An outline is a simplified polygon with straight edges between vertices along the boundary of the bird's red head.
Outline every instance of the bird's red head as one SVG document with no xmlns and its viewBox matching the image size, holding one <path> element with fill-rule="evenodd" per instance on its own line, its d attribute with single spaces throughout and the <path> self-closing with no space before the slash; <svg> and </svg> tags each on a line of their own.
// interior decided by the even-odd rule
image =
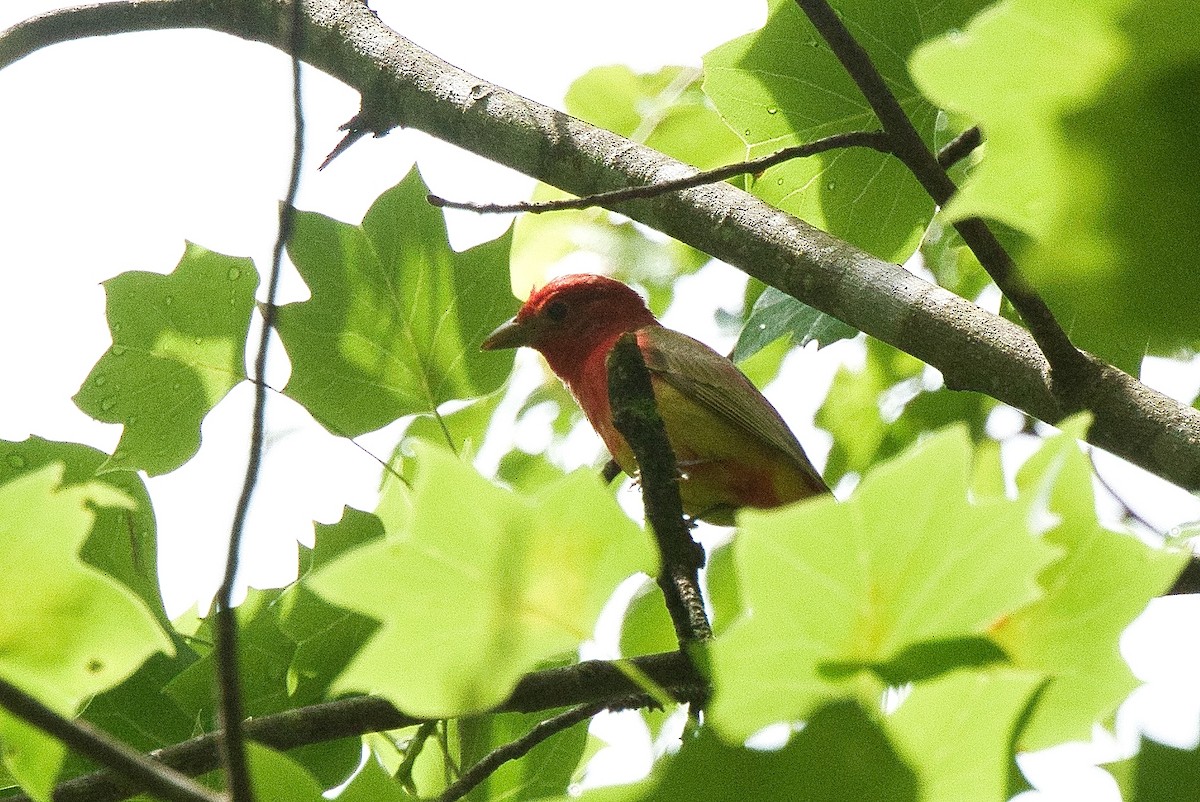
<svg viewBox="0 0 1200 802">
<path fill-rule="evenodd" d="M 544 355 L 553 370 L 564 378 L 598 347 L 609 348 L 622 333 L 658 323 L 640 296 L 633 289 L 618 281 L 594 274 L 571 274 L 554 279 L 531 294 L 516 316 L 493 332 L 481 346 L 487 350 L 525 346 L 534 348 Z"/>
</svg>

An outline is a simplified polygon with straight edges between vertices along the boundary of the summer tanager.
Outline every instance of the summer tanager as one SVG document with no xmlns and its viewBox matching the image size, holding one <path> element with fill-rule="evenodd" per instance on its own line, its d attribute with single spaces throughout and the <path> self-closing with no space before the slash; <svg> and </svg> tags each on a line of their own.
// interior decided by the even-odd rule
<svg viewBox="0 0 1200 802">
<path fill-rule="evenodd" d="M 777 411 L 731 361 L 689 336 L 662 326 L 634 290 L 615 280 L 596 275 L 576 274 L 556 278 L 533 293 L 514 317 L 494 331 L 481 346 L 487 350 L 527 346 L 538 350 L 567 386 L 621 468 L 632 477 L 638 468 L 631 448 L 613 424 L 608 391 L 606 358 L 620 335 L 633 331 L 651 377 L 656 403 L 681 472 L 680 491 L 686 514 L 725 526 L 732 523 L 734 511 L 742 507 L 771 508 L 829 491 L 826 485 Z"/>
</svg>

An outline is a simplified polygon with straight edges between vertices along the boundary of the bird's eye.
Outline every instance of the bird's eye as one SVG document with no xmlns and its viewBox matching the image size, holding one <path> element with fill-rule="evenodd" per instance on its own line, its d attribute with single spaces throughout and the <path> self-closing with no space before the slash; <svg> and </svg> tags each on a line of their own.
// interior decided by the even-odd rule
<svg viewBox="0 0 1200 802">
<path fill-rule="evenodd" d="M 555 301 L 548 305 L 545 310 L 545 315 L 552 321 L 556 323 L 561 322 L 565 319 L 568 313 L 568 307 L 566 303 L 562 301 Z"/>
</svg>

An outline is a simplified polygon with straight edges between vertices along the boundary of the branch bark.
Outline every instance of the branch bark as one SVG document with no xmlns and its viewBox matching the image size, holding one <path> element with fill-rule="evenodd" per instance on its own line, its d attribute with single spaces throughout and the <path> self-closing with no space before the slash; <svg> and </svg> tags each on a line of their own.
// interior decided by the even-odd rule
<svg viewBox="0 0 1200 802">
<path fill-rule="evenodd" d="M 131 783 L 171 802 L 222 802 L 223 798 L 220 794 L 196 783 L 180 772 L 144 756 L 122 742 L 85 721 L 65 718 L 41 702 L 10 683 L 0 680 L 0 706 L 16 717 L 46 732 L 79 754 L 115 769 L 110 775 L 115 782 Z"/>
<path fill-rule="evenodd" d="M 887 133 L 892 137 L 893 151 L 939 206 L 944 206 L 958 189 L 942 164 L 927 146 L 866 52 L 826 0 L 797 0 L 798 4 L 858 86 Z M 1041 297 L 1020 272 L 1007 252 L 984 221 L 978 217 L 956 221 L 953 225 L 997 286 L 1020 314 L 1053 370 L 1051 389 L 1061 397 L 1073 398 L 1089 377 L 1085 358 L 1074 346 Z"/>
<path fill-rule="evenodd" d="M 642 487 L 646 519 L 655 536 L 662 563 L 657 580 L 665 599 L 681 649 L 686 649 L 690 644 L 710 640 L 713 634 L 705 612 L 699 581 L 699 571 L 704 562 L 704 550 L 693 539 L 684 517 L 678 482 L 678 466 L 657 407 L 650 375 L 638 346 L 635 333 L 625 333 L 614 345 L 607 358 L 608 388 L 614 424 L 633 450 Z"/>
<path fill-rule="evenodd" d="M 425 719 L 405 714 L 378 697 L 354 697 L 247 720 L 244 727 L 246 736 L 262 744 L 280 750 L 421 724 Z M 579 664 L 536 672 L 523 677 L 508 700 L 488 713 L 511 712 L 534 712 L 572 706 L 602 704 L 611 710 L 652 706 L 658 703 L 613 662 L 586 661 Z M 698 674 L 689 657 L 679 651 L 633 658 L 629 661 L 645 676 L 680 702 L 706 694 L 707 681 Z M 137 795 L 142 789 L 110 771 L 102 771 L 60 784 L 53 792 L 54 802 L 114 802 Z M 219 767 L 217 742 L 222 733 L 210 733 L 152 752 L 150 757 L 180 773 L 195 777 Z M 25 795 L 3 797 L 4 802 L 32 802 Z"/>
<path fill-rule="evenodd" d="M 1080 392 L 1064 405 L 1052 391 L 1049 366 L 1028 332 L 892 264 L 881 261 L 729 185 L 718 184 L 612 205 L 613 209 L 687 243 L 940 369 L 949 388 L 982 392 L 1051 424 L 1082 408 L 1095 415 L 1089 441 L 1189 490 L 1200 490 L 1200 413 L 1151 389 L 1117 369 L 1085 354 Z M 364 108 L 353 124 L 362 130 L 382 133 L 403 123 L 573 193 L 584 194 L 693 175 L 695 169 L 648 148 L 507 91 L 444 62 L 384 25 L 360 0 L 305 0 L 304 60 L 361 92 Z M 31 19 L 0 34 L 0 68 L 47 46 L 88 36 L 170 28 L 205 27 L 288 50 L 286 18 L 291 5 L 283 0 L 135 0 L 66 9 Z"/>
</svg>

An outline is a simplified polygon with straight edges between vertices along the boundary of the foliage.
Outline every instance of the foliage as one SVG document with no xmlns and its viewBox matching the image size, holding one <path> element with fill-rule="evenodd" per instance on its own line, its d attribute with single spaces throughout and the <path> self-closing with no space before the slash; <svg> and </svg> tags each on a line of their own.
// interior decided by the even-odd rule
<svg viewBox="0 0 1200 802">
<path fill-rule="evenodd" d="M 577 420 L 567 393 L 551 382 L 519 398 L 507 384 L 513 357 L 478 346 L 562 260 L 589 252 L 607 271 L 644 289 L 655 312 L 673 305 L 677 280 L 704 265 L 708 257 L 599 210 L 520 218 L 511 234 L 457 253 L 416 169 L 376 200 L 359 225 L 300 210 L 288 250 L 312 297 L 279 308 L 276 327 L 293 368 L 284 392 L 336 436 L 353 437 L 415 415 L 383 470 L 379 505 L 317 529 L 314 549 L 302 549 L 299 579 L 284 589 L 252 589 L 237 611 L 247 715 L 259 717 L 368 693 L 440 725 L 322 741 L 285 754 L 252 744 L 250 770 L 260 799 L 313 799 L 348 780 L 338 799 L 408 799 L 440 793 L 474 761 L 530 732 L 553 711 L 494 713 L 531 671 L 573 663 L 619 584 L 658 571 L 651 540 L 591 470 L 563 474 L 553 458 Z M 1023 465 L 1009 494 L 987 420 L 998 401 L 949 389 L 915 358 L 870 340 L 858 366 L 838 369 L 815 423 L 834 437 L 824 477 L 854 490 L 777 510 L 743 512 L 731 545 L 710 551 L 707 580 L 716 636 L 699 658 L 713 689 L 709 707 L 638 785 L 586 791 L 584 799 L 1005 799 L 1020 789 L 1015 754 L 1089 736 L 1137 686 L 1117 646 L 1123 629 L 1177 577 L 1187 558 L 1100 523 L 1082 440 L 1087 418 L 1065 421 Z M 1082 344 L 1135 372 L 1144 349 L 1183 353 L 1196 347 L 1196 243 L 1195 108 L 1183 99 L 1200 63 L 1196 16 L 1167 0 L 1112 0 L 1090 4 L 1012 0 L 987 9 L 977 0 L 899 4 L 844 0 L 837 8 L 931 148 L 971 123 L 984 126 L 987 147 L 972 156 L 963 189 L 941 213 L 896 158 L 871 151 L 835 151 L 738 180 L 754 193 L 877 255 L 902 262 L 916 252 L 944 288 L 974 300 L 990 283 L 947 223 L 976 214 L 1006 223 L 1029 275 Z M 114 453 L 33 438 L 0 449 L 0 678 L 148 752 L 214 728 L 212 618 L 167 619 L 157 586 L 154 511 L 140 475 L 171 472 L 196 454 L 203 417 L 241 381 L 259 274 L 251 263 L 190 244 L 171 275 L 128 272 L 105 283 L 112 343 L 74 398 L 88 416 L 125 427 Z M 578 79 L 565 100 L 568 112 L 705 168 L 838 132 L 876 127 L 869 105 L 793 2 L 772 0 L 766 27 L 713 49 L 701 72 L 676 66 L 641 76 L 623 65 L 599 68 Z M 762 285 L 748 288 L 735 355 L 758 382 L 771 380 L 787 352 L 855 337 L 852 329 Z M 470 799 L 567 798 L 597 746 L 578 723 L 490 776 Z M 41 800 L 58 781 L 94 768 L 18 718 L 0 712 L 5 777 Z M 1134 763 L 1116 769 L 1133 799 L 1164 799 L 1197 771 L 1196 754 L 1148 743 Z M 677 648 L 658 588 L 646 582 L 621 615 L 620 652 L 629 658 Z M 470 460 L 513 412 L 550 411 L 545 450 L 509 449 L 488 477 Z M 642 713 L 657 731 L 664 715 Z"/>
</svg>

